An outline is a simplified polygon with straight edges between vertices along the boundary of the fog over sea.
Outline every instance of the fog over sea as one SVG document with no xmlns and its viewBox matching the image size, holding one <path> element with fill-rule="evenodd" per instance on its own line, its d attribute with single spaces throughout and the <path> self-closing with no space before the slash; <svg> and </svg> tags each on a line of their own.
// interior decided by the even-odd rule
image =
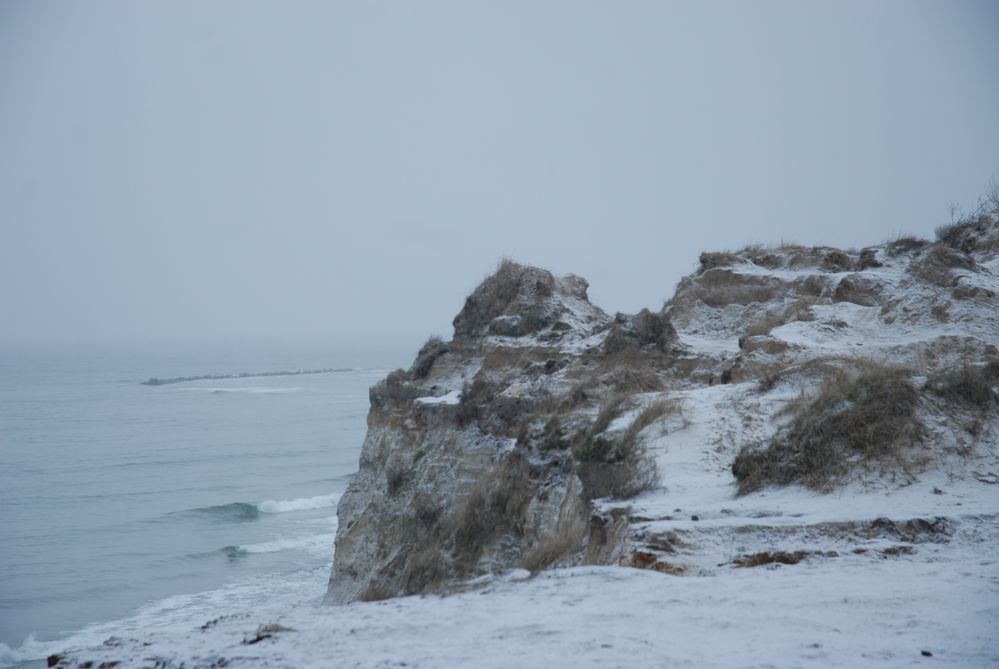
<svg viewBox="0 0 999 669">
<path fill-rule="evenodd" d="M 322 597 L 336 531 L 336 503 L 355 470 L 366 427 L 369 388 L 406 355 L 359 354 L 317 344 L 189 345 L 168 347 L 0 348 L 0 668 L 39 658 L 74 640 L 100 642 L 106 637 L 150 626 L 178 624 L 273 597 Z M 318 374 L 203 380 L 152 386 L 140 384 L 145 379 L 328 368 L 354 370 Z"/>
</svg>

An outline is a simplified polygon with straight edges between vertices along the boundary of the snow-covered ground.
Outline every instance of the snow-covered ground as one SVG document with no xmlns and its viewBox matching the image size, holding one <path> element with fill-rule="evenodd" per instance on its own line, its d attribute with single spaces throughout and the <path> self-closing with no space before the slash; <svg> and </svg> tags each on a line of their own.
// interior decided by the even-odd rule
<svg viewBox="0 0 999 669">
<path fill-rule="evenodd" d="M 118 636 L 107 645 L 68 653 L 76 661 L 117 661 L 130 666 L 332 667 L 824 667 L 999 666 L 999 488 L 987 475 L 959 479 L 935 472 L 908 486 L 856 484 L 825 496 L 795 486 L 736 498 L 726 440 L 730 430 L 769 430 L 765 421 L 745 420 L 738 386 L 714 386 L 686 392 L 682 413 L 651 429 L 661 431 L 652 441 L 663 477 L 663 487 L 628 503 L 634 521 L 633 532 L 647 537 L 671 572 L 617 567 L 578 567 L 537 573 L 516 571 L 474 583 L 462 592 L 445 596 L 417 596 L 342 606 L 322 606 L 326 574 L 320 571 L 294 589 L 297 601 L 285 592 L 244 601 L 234 594 L 187 607 L 186 619 L 173 611 L 146 611 L 146 622 L 133 630 L 105 629 Z M 807 553 L 799 563 L 739 567 L 738 559 L 764 552 Z M 157 614 L 171 621 L 157 629 Z"/>
<path fill-rule="evenodd" d="M 681 383 L 662 395 L 681 408 L 642 430 L 643 439 L 657 460 L 662 486 L 631 501 L 601 501 L 600 508 L 629 517 L 627 562 L 641 559 L 643 567 L 576 567 L 531 574 L 519 570 L 478 580 L 457 593 L 324 607 L 326 573 L 317 572 L 292 589 L 248 601 L 235 595 L 164 613 L 165 624 L 156 625 L 157 611 L 145 611 L 145 624 L 99 630 L 116 636 L 107 645 L 69 650 L 63 664 L 121 662 L 123 666 L 360 667 L 907 667 L 916 666 L 999 667 L 999 423 L 994 414 L 978 424 L 975 448 L 958 449 L 963 429 L 952 415 L 929 423 L 935 454 L 921 470 L 890 476 L 862 476 L 834 492 L 822 494 L 796 486 L 737 496 L 730 465 L 741 446 L 768 441 L 780 424 L 779 409 L 817 380 L 779 382 L 765 391 L 752 380 L 731 384 Z M 767 336 L 785 345 L 787 365 L 822 356 L 864 356 L 895 365 L 919 362 L 941 369 L 999 342 L 999 312 L 992 301 L 950 299 L 951 288 L 920 283 L 907 274 L 911 257 L 890 256 L 879 250 L 881 265 L 864 272 L 883 307 L 821 297 L 808 307 L 810 316 L 777 324 Z M 758 306 L 729 304 L 715 309 L 694 300 L 680 319 L 679 342 L 694 359 L 729 362 L 739 355 L 742 342 L 733 334 L 744 330 Z M 845 275 L 808 268 L 772 271 L 742 261 L 735 273 L 772 276 L 791 285 L 818 275 L 833 288 Z M 993 296 L 999 292 L 999 259 L 989 257 L 959 279 Z M 457 403 L 464 372 L 420 404 Z M 583 321 L 593 315 L 578 305 L 566 318 Z M 593 337 L 571 343 L 580 350 L 595 344 Z"/>
<path fill-rule="evenodd" d="M 795 565 L 748 568 L 728 567 L 702 577 L 677 577 L 646 570 L 611 567 L 582 567 L 544 572 L 534 577 L 518 571 L 450 596 L 418 596 L 335 607 L 322 606 L 314 596 L 294 606 L 261 605 L 220 620 L 191 618 L 189 627 L 150 631 L 140 638 L 111 640 L 108 646 L 74 655 L 80 660 L 124 662 L 124 666 L 176 666 L 315 667 L 795 667 L 922 666 L 993 667 L 999 665 L 999 571 L 995 554 L 998 538 L 994 518 L 988 521 L 962 521 L 962 529 L 949 544 L 921 546 L 911 554 L 888 558 L 861 556 L 809 559 Z M 282 631 L 258 634 L 265 625 L 279 625 Z M 316 592 L 322 592 L 325 574 L 315 582 Z"/>
</svg>

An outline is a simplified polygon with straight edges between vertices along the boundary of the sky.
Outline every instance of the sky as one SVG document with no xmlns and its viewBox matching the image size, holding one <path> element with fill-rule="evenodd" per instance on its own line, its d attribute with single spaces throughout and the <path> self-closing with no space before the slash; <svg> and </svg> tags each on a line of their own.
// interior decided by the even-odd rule
<svg viewBox="0 0 999 669">
<path fill-rule="evenodd" d="M 101 341 L 170 339 L 309 338 L 415 348 L 431 333 L 447 335 L 464 298 L 505 257 L 588 279 L 591 300 L 609 312 L 661 307 L 681 277 L 694 270 L 699 252 L 781 241 L 862 248 L 907 233 L 925 236 L 950 219 L 950 204 L 970 209 L 999 166 L 999 2 L 983 1 L 776 2 L 438 1 L 405 2 L 0 0 L 0 341 Z"/>
</svg>

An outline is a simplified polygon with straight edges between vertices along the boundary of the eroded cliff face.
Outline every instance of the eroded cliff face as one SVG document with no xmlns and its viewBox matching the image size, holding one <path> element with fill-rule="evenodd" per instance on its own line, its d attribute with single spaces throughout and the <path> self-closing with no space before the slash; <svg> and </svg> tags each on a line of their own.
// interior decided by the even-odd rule
<svg viewBox="0 0 999 669">
<path fill-rule="evenodd" d="M 338 506 L 339 527 L 328 599 L 334 602 L 381 598 L 431 589 L 491 570 L 524 566 L 537 568 L 559 559 L 605 563 L 613 561 L 620 542 L 612 539 L 614 519 L 593 518 L 588 499 L 598 494 L 573 455 L 571 433 L 592 422 L 597 406 L 610 394 L 634 387 L 636 374 L 647 387 L 659 387 L 658 375 L 669 368 L 669 350 L 676 335 L 663 317 L 647 313 L 614 320 L 587 300 L 587 282 L 576 276 L 555 277 L 547 271 L 506 262 L 470 295 L 455 320 L 453 341 L 429 340 L 408 371 L 399 370 L 371 389 L 371 409 L 358 472 Z M 612 361 L 625 350 L 633 360 L 627 371 Z M 608 469 L 626 465 L 605 461 Z"/>
<path fill-rule="evenodd" d="M 906 239 L 857 251 L 789 246 L 702 255 L 699 271 L 684 279 L 662 311 L 610 317 L 588 301 L 585 280 L 506 262 L 470 295 L 455 321 L 452 341 L 428 340 L 409 370 L 398 370 L 371 389 L 371 407 L 359 471 L 342 498 L 328 601 L 339 603 L 436 590 L 496 570 L 579 564 L 662 565 L 662 555 L 677 553 L 672 537 L 648 532 L 648 522 L 628 500 L 642 493 L 648 509 L 673 506 L 662 491 L 674 485 L 665 450 L 703 433 L 688 427 L 716 412 L 717 434 L 704 444 L 703 466 L 717 474 L 771 442 L 798 458 L 790 416 L 812 397 L 837 396 L 848 410 L 862 399 L 843 379 L 876 378 L 886 363 L 910 394 L 903 422 L 919 421 L 920 430 L 905 432 L 905 476 L 942 458 L 955 444 L 995 455 L 995 385 L 999 372 L 999 220 L 989 217 L 942 234 L 937 243 Z M 952 383 L 950 373 L 971 369 L 980 386 L 977 407 L 932 388 Z M 828 395 L 831 377 L 843 385 L 839 395 Z M 852 467 L 867 455 L 844 451 Z M 761 485 L 781 482 L 758 473 Z"/>
</svg>

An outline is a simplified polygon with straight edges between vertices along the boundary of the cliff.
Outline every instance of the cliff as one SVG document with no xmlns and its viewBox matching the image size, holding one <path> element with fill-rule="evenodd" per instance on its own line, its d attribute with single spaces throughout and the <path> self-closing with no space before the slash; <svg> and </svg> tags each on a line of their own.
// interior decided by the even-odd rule
<svg viewBox="0 0 999 669">
<path fill-rule="evenodd" d="M 522 567 L 536 571 L 552 565 L 621 564 L 680 574 L 711 570 L 718 539 L 675 522 L 691 499 L 681 493 L 699 487 L 703 506 L 692 521 L 732 511 L 758 491 L 800 485 L 823 493 L 845 485 L 905 487 L 929 472 L 965 480 L 996 464 L 996 385 L 999 377 L 999 225 L 994 215 L 982 215 L 941 231 L 936 242 L 905 238 L 857 251 L 787 245 L 701 255 L 699 270 L 683 279 L 662 310 L 610 317 L 588 301 L 586 281 L 507 261 L 473 291 L 455 320 L 452 341 L 428 340 L 409 370 L 397 370 L 371 390 L 371 409 L 358 472 L 342 499 L 328 602 L 340 603 L 446 589 L 476 576 Z M 848 533 L 891 532 L 869 527 L 874 518 L 856 517 Z"/>
<path fill-rule="evenodd" d="M 999 220 L 998 210 L 941 230 L 935 243 L 906 237 L 858 251 L 788 246 L 706 254 L 661 310 L 610 317 L 588 301 L 585 281 L 507 262 L 472 293 L 456 318 L 452 341 L 429 340 L 409 369 L 394 372 L 371 389 L 369 423 L 358 472 L 340 503 L 335 557 L 326 600 L 351 606 L 322 606 L 317 599 L 330 574 L 324 566 L 307 569 L 294 584 L 268 577 L 197 596 L 198 605 L 179 613 L 172 597 L 143 612 L 156 625 L 101 625 L 50 658 L 50 666 L 267 667 L 360 666 L 506 667 L 691 665 L 696 666 L 910 667 L 924 662 L 953 667 L 992 667 L 997 665 L 999 505 Z M 416 592 L 448 596 L 391 597 Z"/>
</svg>

